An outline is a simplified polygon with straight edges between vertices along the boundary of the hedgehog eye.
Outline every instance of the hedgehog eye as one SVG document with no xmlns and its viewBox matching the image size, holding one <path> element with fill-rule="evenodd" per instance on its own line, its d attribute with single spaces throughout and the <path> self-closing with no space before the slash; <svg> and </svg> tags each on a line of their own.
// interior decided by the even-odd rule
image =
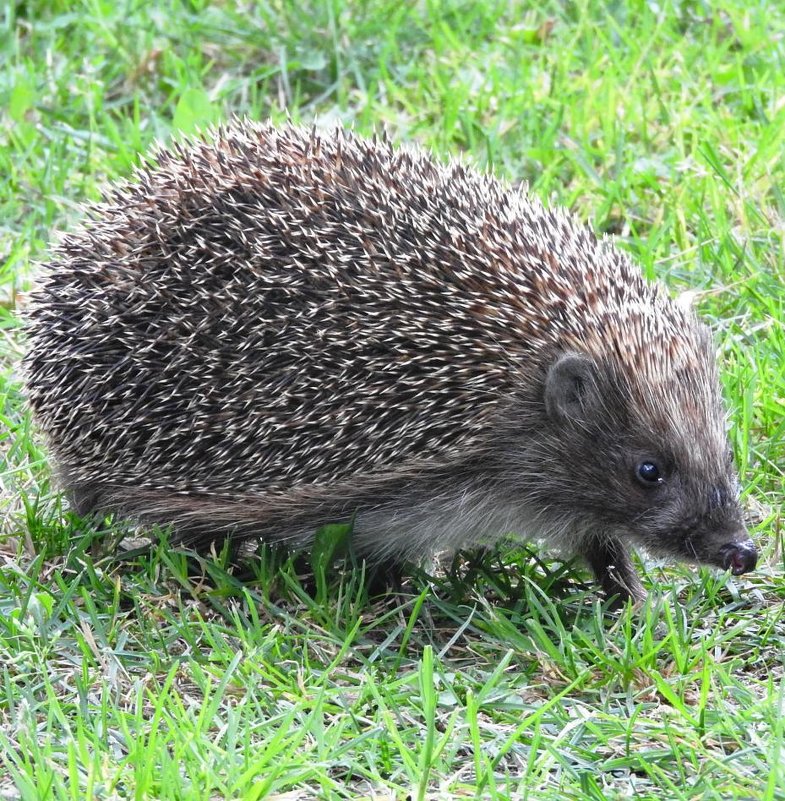
<svg viewBox="0 0 785 801">
<path fill-rule="evenodd" d="M 636 471 L 636 478 L 645 486 L 654 486 L 660 484 L 664 481 L 661 470 L 657 464 L 649 459 L 638 464 Z"/>
</svg>

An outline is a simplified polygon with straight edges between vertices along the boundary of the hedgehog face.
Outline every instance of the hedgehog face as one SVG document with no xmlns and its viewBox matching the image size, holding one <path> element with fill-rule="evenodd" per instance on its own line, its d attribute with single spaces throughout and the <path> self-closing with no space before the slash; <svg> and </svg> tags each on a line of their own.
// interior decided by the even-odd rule
<svg viewBox="0 0 785 801">
<path fill-rule="evenodd" d="M 715 566 L 740 574 L 753 569 L 758 556 L 747 532 L 737 497 L 737 479 L 725 434 L 718 427 L 723 415 L 715 398 L 708 395 L 697 403 L 691 396 L 689 414 L 677 392 L 657 392 L 657 398 L 673 398 L 674 408 L 650 408 L 632 392 L 620 373 L 597 365 L 592 359 L 573 353 L 558 357 L 547 373 L 544 396 L 548 423 L 544 435 L 553 453 L 570 455 L 549 461 L 548 503 L 554 508 L 567 504 L 584 520 L 582 526 L 637 541 L 652 553 Z"/>
<path fill-rule="evenodd" d="M 645 456 L 635 456 L 635 447 L 627 466 L 638 487 L 632 486 L 628 498 L 628 508 L 634 511 L 634 522 L 631 533 L 649 552 L 730 570 L 737 575 L 754 569 L 758 556 L 746 530 L 737 497 L 737 483 L 732 461 L 716 466 L 697 463 L 688 447 L 663 446 L 667 439 L 663 436 L 658 444 L 650 440 Z M 623 461 L 617 468 L 624 470 Z"/>
</svg>

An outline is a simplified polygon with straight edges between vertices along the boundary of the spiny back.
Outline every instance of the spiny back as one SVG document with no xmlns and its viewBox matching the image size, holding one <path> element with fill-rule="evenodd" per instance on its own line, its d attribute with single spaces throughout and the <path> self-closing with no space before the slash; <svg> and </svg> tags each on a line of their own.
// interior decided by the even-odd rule
<svg viewBox="0 0 785 801">
<path fill-rule="evenodd" d="M 63 238 L 34 298 L 28 364 L 30 400 L 72 482 L 98 481 L 108 468 L 129 485 L 189 493 L 273 493 L 303 485 L 324 485 L 387 470 L 391 465 L 447 463 L 482 440 L 490 418 L 511 395 L 525 390 L 548 354 L 573 349 L 594 356 L 628 379 L 630 393 L 654 414 L 668 416 L 685 401 L 674 374 L 700 372 L 699 392 L 716 392 L 708 339 L 697 321 L 643 279 L 625 255 L 559 211 L 546 211 L 539 203 L 491 178 L 459 165 L 442 166 L 420 151 L 403 150 L 347 132 L 236 122 L 203 139 L 162 149 L 130 182 L 114 187 L 80 230 Z"/>
</svg>

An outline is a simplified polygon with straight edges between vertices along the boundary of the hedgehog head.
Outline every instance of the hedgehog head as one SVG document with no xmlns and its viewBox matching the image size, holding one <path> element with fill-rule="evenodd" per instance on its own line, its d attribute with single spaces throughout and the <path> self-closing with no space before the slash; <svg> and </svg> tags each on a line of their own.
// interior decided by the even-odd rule
<svg viewBox="0 0 785 801">
<path fill-rule="evenodd" d="M 552 497 L 546 503 L 552 508 L 572 504 L 590 529 L 639 542 L 648 552 L 732 570 L 736 575 L 753 569 L 758 556 L 747 532 L 738 500 L 738 481 L 723 424 L 724 417 L 708 331 L 690 319 L 692 352 L 671 361 L 667 371 L 631 370 L 616 357 L 571 351 L 556 356 L 548 366 L 542 390 L 547 420 L 539 443 L 552 453 L 547 461 Z"/>
</svg>

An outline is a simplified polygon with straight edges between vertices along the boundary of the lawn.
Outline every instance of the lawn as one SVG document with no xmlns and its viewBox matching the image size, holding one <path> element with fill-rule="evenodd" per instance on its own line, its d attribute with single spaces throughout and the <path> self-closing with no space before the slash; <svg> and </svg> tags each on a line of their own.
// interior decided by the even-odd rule
<svg viewBox="0 0 785 801">
<path fill-rule="evenodd" d="M 778 0 L 559 2 L 344 0 L 253 3 L 185 1 L 23 0 L 5 5 L 0 20 L 0 791 L 2 799 L 454 799 L 785 799 L 785 578 L 782 528 L 785 442 L 785 10 Z M 223 554 L 201 559 L 171 548 L 163 531 L 117 560 L 123 527 L 98 532 L 75 517 L 60 496 L 24 405 L 18 362 L 24 345 L 18 313 L 54 234 L 78 221 L 81 202 L 97 198 L 106 182 L 129 174 L 152 143 L 230 117 L 341 121 L 365 134 L 384 128 L 395 141 L 420 143 L 442 159 L 459 156 L 512 182 L 524 181 L 546 203 L 564 205 L 633 254 L 647 276 L 662 278 L 675 295 L 689 291 L 716 336 L 745 508 L 762 555 L 757 571 L 741 577 L 644 559 L 640 566 L 650 598 L 640 609 L 606 610 L 582 568 L 518 546 L 419 566 L 395 593 L 371 595 L 361 565 L 330 569 L 263 550 L 238 569 Z"/>
</svg>

